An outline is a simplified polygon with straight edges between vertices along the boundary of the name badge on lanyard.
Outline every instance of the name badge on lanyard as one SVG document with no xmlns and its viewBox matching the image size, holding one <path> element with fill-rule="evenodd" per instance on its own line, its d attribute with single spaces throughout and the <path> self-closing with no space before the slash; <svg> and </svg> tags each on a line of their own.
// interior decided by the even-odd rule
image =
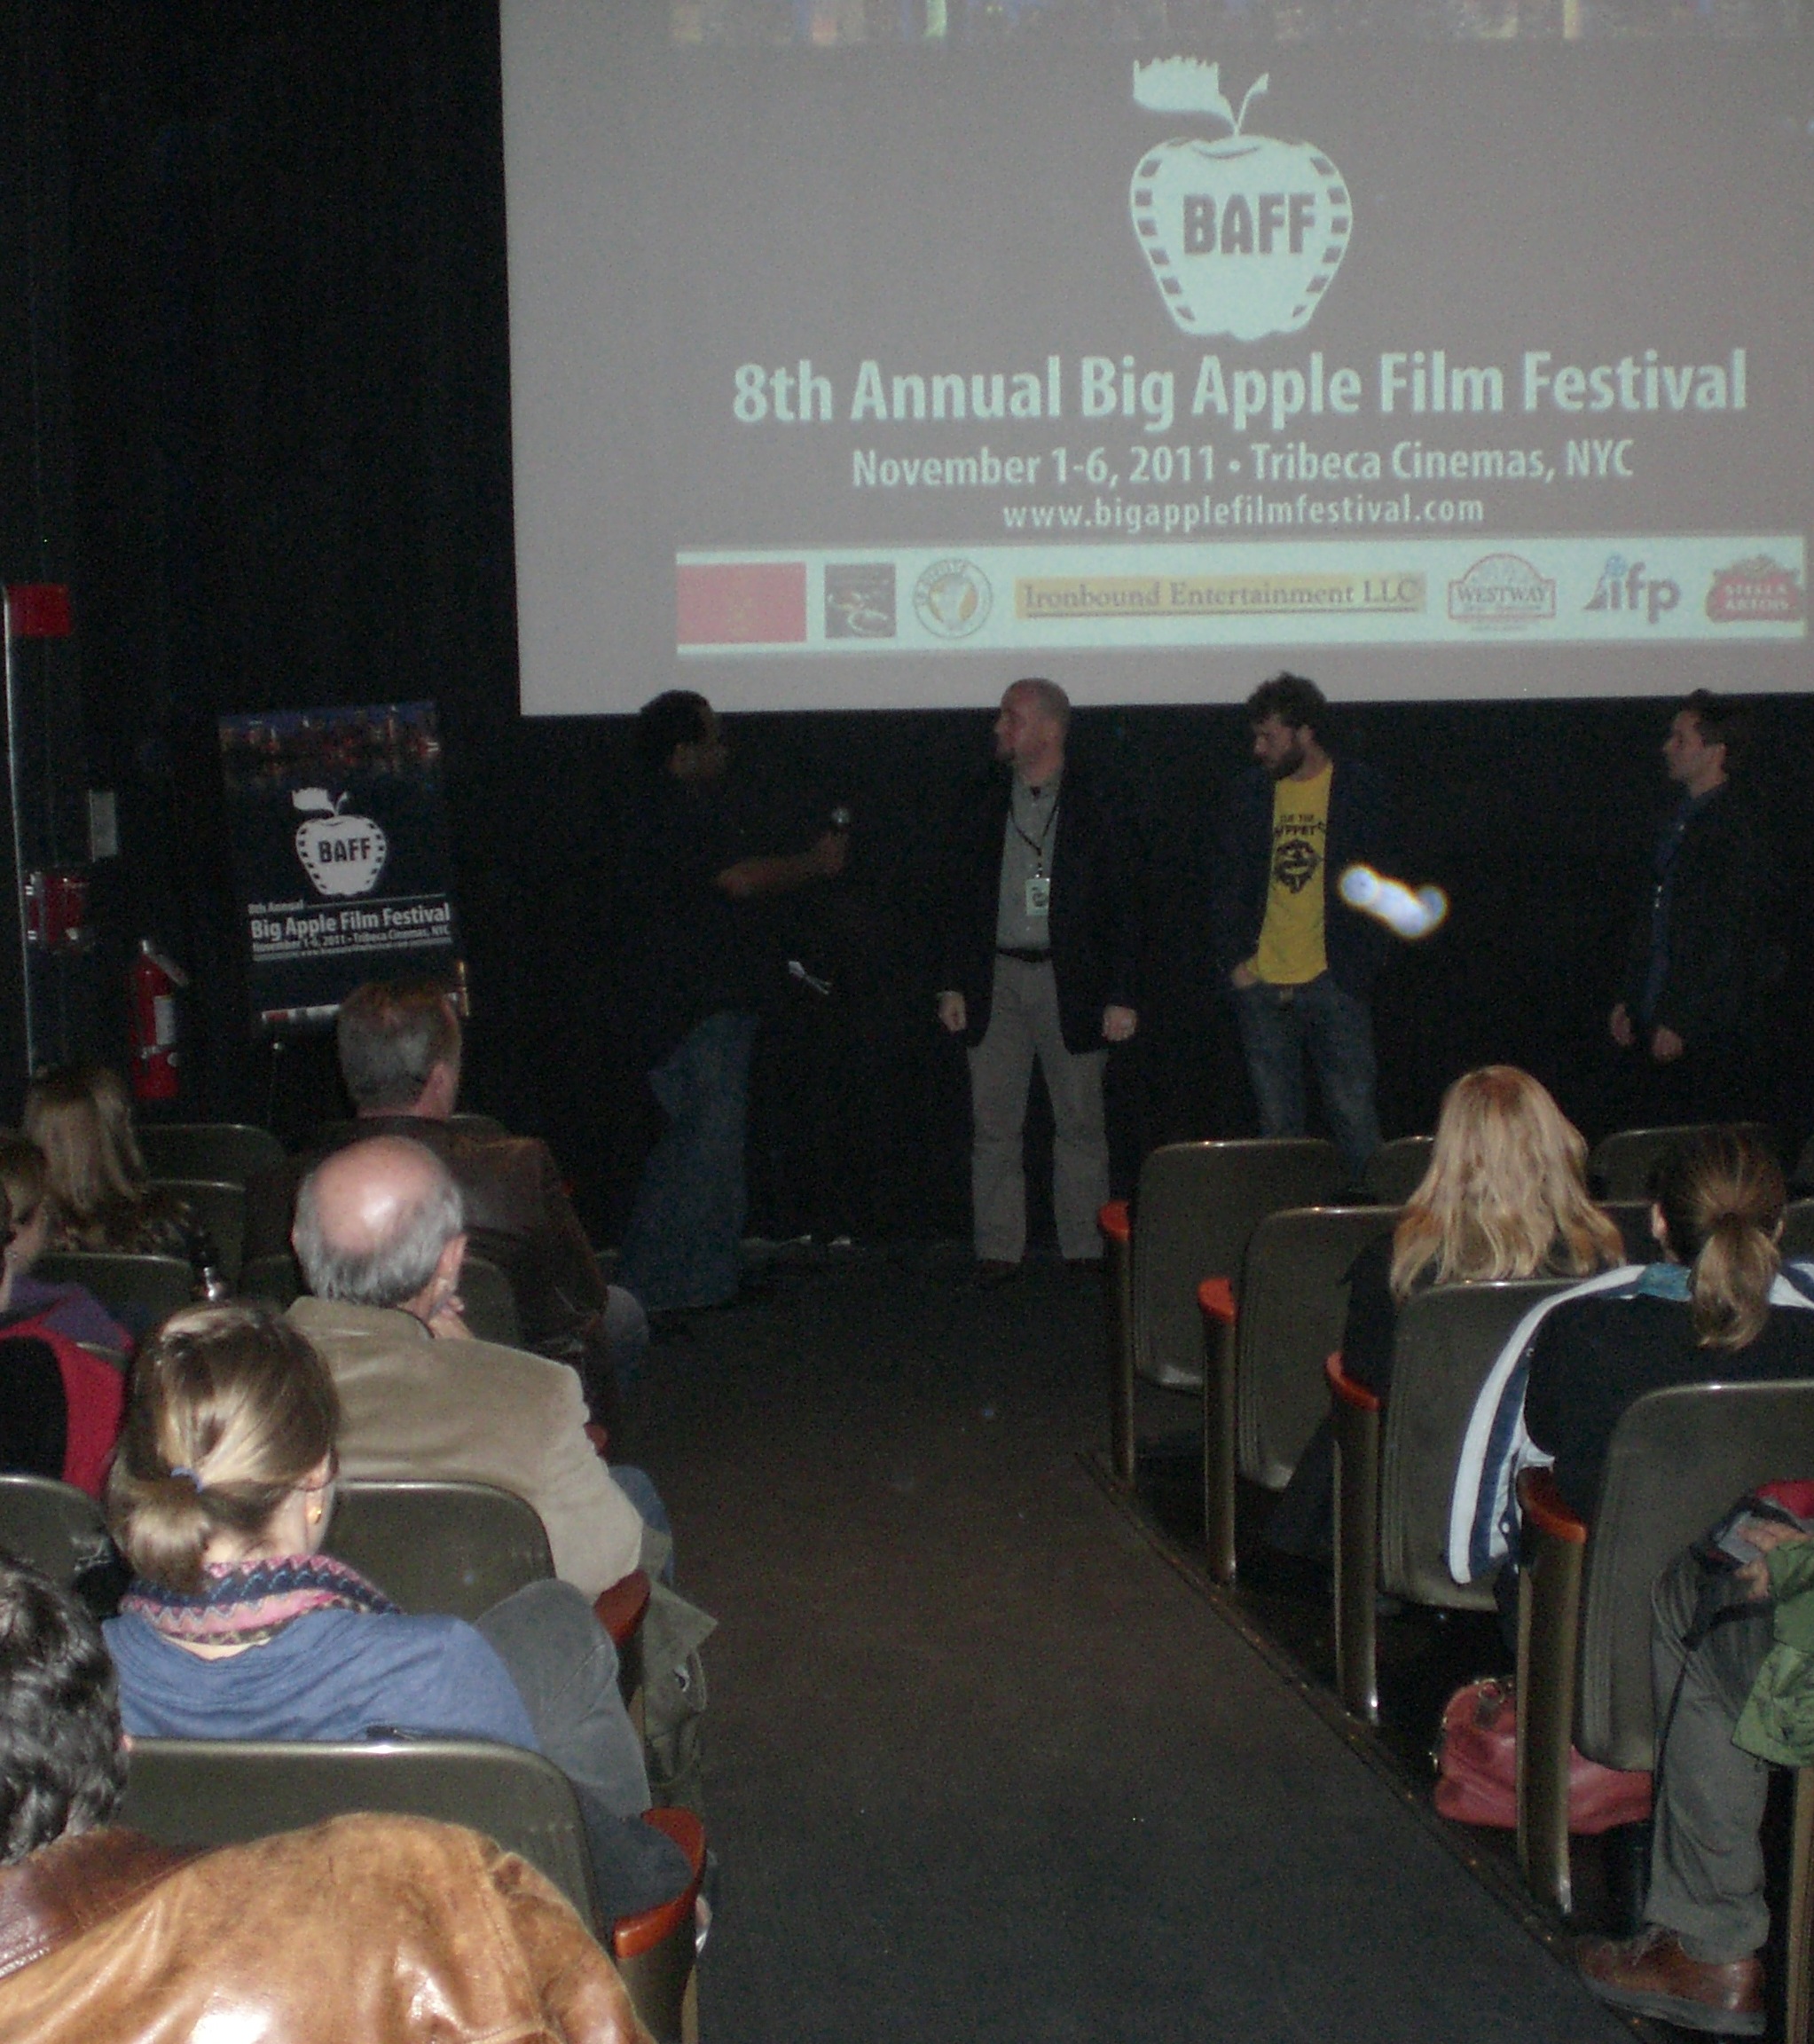
<svg viewBox="0 0 1814 2044">
<path fill-rule="evenodd" d="M 1044 919 L 1048 916 L 1051 892 L 1051 877 L 1041 870 L 1036 870 L 1026 877 L 1025 891 L 1025 914 L 1029 919 Z"/>
</svg>

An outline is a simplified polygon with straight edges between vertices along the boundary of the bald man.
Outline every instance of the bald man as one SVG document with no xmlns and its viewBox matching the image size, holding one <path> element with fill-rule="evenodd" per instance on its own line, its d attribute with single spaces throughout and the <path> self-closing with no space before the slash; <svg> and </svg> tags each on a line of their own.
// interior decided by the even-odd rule
<svg viewBox="0 0 1814 2044">
<path fill-rule="evenodd" d="M 942 1027 L 968 1045 L 973 1111 L 972 1182 L 977 1283 L 987 1286 L 1014 1278 L 1026 1243 L 1023 1126 L 1034 1060 L 1042 1067 L 1054 1114 L 1054 1206 L 1060 1247 L 1068 1262 L 1090 1264 L 1101 1257 L 1095 1215 L 1110 1193 L 1103 1087 L 1105 1046 L 1127 1042 L 1137 1026 L 1133 991 L 1138 926 L 1136 893 L 1113 810 L 1098 782 L 1065 756 L 1072 707 L 1063 689 L 1047 679 L 1028 677 L 1007 688 L 993 728 L 997 771 L 967 796 L 948 838 L 944 945 L 937 1010 Z"/>
<path fill-rule="evenodd" d="M 536 1508 L 548 1534 L 556 1574 L 591 1599 L 645 1563 L 645 1522 L 585 1435 L 586 1410 L 577 1374 L 566 1365 L 470 1337 L 461 1315 L 458 1283 L 466 1246 L 460 1191 L 444 1164 L 422 1144 L 401 1136 L 384 1136 L 353 1144 L 331 1155 L 305 1177 L 298 1195 L 293 1245 L 314 1296 L 298 1298 L 288 1315 L 326 1359 L 343 1403 L 340 1471 L 350 1480 L 427 1478 L 486 1482 L 520 1496 Z"/>
</svg>

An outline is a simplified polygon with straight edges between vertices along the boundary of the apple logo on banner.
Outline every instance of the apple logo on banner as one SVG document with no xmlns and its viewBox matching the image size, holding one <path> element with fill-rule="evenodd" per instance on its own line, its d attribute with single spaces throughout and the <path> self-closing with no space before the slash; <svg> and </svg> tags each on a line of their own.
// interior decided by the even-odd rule
<svg viewBox="0 0 1814 2044">
<path fill-rule="evenodd" d="M 1351 227 L 1352 204 L 1339 171 L 1325 154 L 1308 143 L 1243 133 L 1249 106 L 1269 85 L 1269 73 L 1254 81 L 1237 112 L 1221 91 L 1218 64 L 1175 57 L 1133 67 L 1135 103 L 1153 111 L 1209 115 L 1230 130 L 1218 139 L 1171 138 L 1143 153 L 1130 187 L 1130 208 L 1136 235 L 1170 315 L 1181 331 L 1194 336 L 1227 336 L 1245 342 L 1305 327 L 1344 258 Z"/>
<path fill-rule="evenodd" d="M 302 865 L 317 891 L 326 896 L 347 897 L 367 893 L 376 886 L 388 856 L 388 839 L 378 823 L 365 816 L 341 813 L 347 796 L 335 801 L 322 789 L 303 789 L 293 793 L 292 806 L 309 818 L 295 830 L 295 848 Z"/>
</svg>

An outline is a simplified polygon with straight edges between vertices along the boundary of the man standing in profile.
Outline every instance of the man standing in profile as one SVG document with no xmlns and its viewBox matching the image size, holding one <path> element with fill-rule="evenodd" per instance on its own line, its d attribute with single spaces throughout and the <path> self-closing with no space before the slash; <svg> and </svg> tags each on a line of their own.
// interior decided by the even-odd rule
<svg viewBox="0 0 1814 2044">
<path fill-rule="evenodd" d="M 1666 774 L 1681 796 L 1660 832 L 1652 854 L 1646 900 L 1631 929 L 1621 994 L 1606 1025 L 1619 1055 L 1610 1112 L 1614 1122 L 1716 1120 L 1758 1115 L 1760 1002 L 1768 984 L 1769 869 L 1752 820 L 1731 778 L 1740 765 L 1749 729 L 1742 705 L 1701 690 L 1677 707 L 1662 749 Z"/>
<path fill-rule="evenodd" d="M 968 1044 L 974 1123 L 972 1183 L 978 1283 L 1004 1283 L 1018 1271 L 1026 1242 L 1023 1127 L 1034 1058 L 1043 1071 L 1054 1115 L 1054 1206 L 1060 1246 L 1067 1262 L 1092 1262 L 1101 1256 L 1095 1215 L 1110 1193 L 1103 1092 L 1104 1044 L 1127 1042 L 1137 1026 L 1133 993 L 1139 924 L 1122 842 L 1111 808 L 1092 777 L 1065 759 L 1071 704 L 1049 680 L 1025 678 L 1006 690 L 993 728 L 998 772 L 965 801 L 954 825 L 946 871 L 938 1020 Z"/>
<path fill-rule="evenodd" d="M 695 692 L 668 691 L 642 706 L 632 732 L 640 781 L 627 819 L 620 900 L 632 1021 L 639 1026 L 651 1089 L 669 1123 L 647 1160 L 622 1245 L 618 1277 L 652 1314 L 713 1307 L 734 1299 L 742 1279 L 742 1241 L 746 1209 L 744 1145 L 750 1067 L 763 972 L 739 910 L 742 903 L 780 895 L 843 871 L 849 841 L 843 830 L 829 830 L 798 855 L 750 855 L 719 798 L 729 755 L 712 705 Z"/>
<path fill-rule="evenodd" d="M 1302 1058 L 1307 1051 L 1333 1137 L 1351 1183 L 1358 1183 L 1380 1139 L 1375 1101 L 1375 1058 L 1369 996 L 1386 952 L 1386 932 L 1344 902 L 1334 884 L 1351 864 L 1379 862 L 1386 831 L 1386 797 L 1381 778 L 1362 762 L 1332 757 L 1321 738 L 1328 705 L 1315 681 L 1284 672 L 1260 685 L 1246 703 L 1255 765 L 1235 784 L 1225 813 L 1213 904 L 1218 970 L 1231 992 L 1263 1136 L 1299 1136 L 1307 1131 Z"/>
</svg>

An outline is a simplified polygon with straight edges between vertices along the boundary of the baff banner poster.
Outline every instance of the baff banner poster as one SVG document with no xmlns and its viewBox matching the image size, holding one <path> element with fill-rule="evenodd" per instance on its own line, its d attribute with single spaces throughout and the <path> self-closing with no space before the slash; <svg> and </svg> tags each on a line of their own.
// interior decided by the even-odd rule
<svg viewBox="0 0 1814 2044">
<path fill-rule="evenodd" d="M 351 989 L 367 979 L 413 972 L 454 974 L 459 951 L 442 779 L 443 751 L 435 704 L 420 703 L 224 717 L 219 726 L 238 899 L 248 949 L 254 1017 L 268 1030 L 324 1024 Z"/>
</svg>

